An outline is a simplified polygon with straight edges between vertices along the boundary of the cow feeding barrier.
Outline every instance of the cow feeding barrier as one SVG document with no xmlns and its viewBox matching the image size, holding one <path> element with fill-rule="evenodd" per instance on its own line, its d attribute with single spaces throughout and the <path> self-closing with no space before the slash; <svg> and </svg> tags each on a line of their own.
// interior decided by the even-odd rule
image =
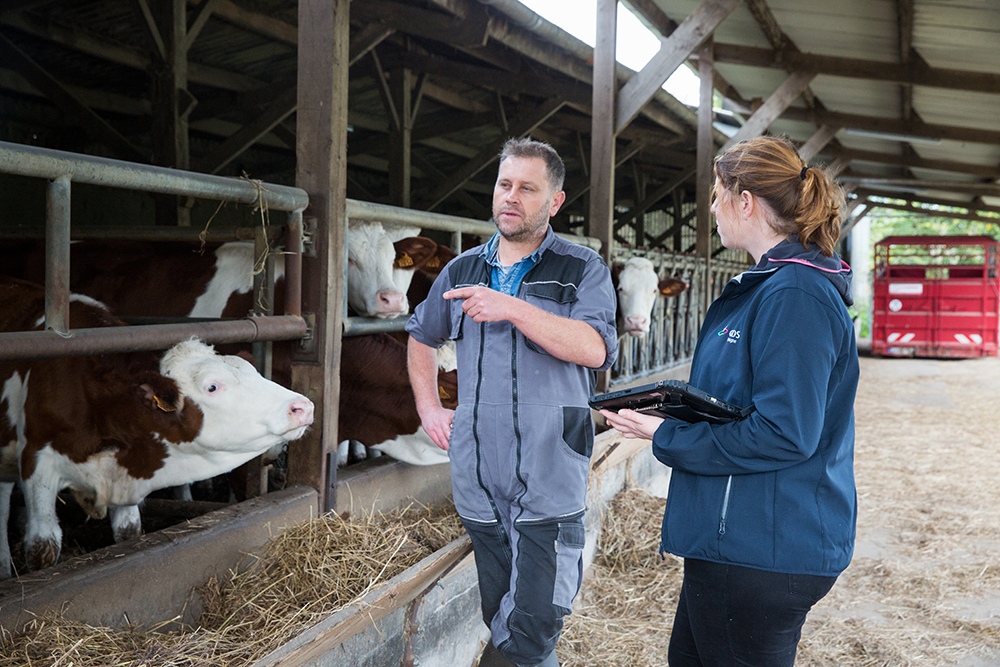
<svg viewBox="0 0 1000 667">
<path fill-rule="evenodd" d="M 15 637 L 5 632 L 0 642 L 0 667 L 30 664 L 72 664 L 82 667 L 155 664 L 162 667 L 196 664 L 225 666 L 248 665 L 291 667 L 330 650 L 389 613 L 419 597 L 471 551 L 471 545 L 453 509 L 410 507 L 384 515 L 371 515 L 354 521 L 334 514 L 293 525 L 268 543 L 260 555 L 248 555 L 227 582 L 211 578 L 200 590 L 204 610 L 197 629 L 161 632 L 167 624 L 152 628 L 127 627 L 115 629 L 65 619 L 53 614 L 38 617 Z"/>
</svg>

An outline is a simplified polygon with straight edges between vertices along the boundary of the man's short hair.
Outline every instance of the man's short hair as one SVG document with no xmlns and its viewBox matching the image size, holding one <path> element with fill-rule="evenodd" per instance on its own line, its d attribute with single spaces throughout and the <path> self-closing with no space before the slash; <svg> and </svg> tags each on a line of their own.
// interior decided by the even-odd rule
<svg viewBox="0 0 1000 667">
<path fill-rule="evenodd" d="M 512 138 L 505 143 L 499 156 L 501 165 L 507 157 L 530 158 L 542 158 L 546 164 L 546 174 L 550 184 L 555 192 L 562 190 L 566 172 L 565 166 L 557 151 L 548 143 L 527 138 L 516 139 Z"/>
</svg>

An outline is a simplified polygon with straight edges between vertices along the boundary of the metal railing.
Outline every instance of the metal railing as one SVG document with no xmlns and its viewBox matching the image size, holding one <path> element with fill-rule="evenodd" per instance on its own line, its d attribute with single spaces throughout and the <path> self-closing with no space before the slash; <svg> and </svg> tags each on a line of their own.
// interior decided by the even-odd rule
<svg viewBox="0 0 1000 667">
<path fill-rule="evenodd" d="M 613 253 L 614 261 L 623 262 L 632 257 L 644 257 L 651 260 L 659 278 L 674 277 L 688 282 L 689 289 L 675 297 L 657 299 L 652 313 L 649 333 L 643 339 L 624 335 L 620 340 L 619 358 L 612 370 L 611 386 L 619 385 L 690 362 L 693 355 L 699 331 L 705 316 L 705 304 L 719 296 L 729 279 L 748 268 L 745 263 L 713 260 L 706 275 L 704 258 L 653 250 L 640 250 L 617 246 Z"/>
<path fill-rule="evenodd" d="M 196 335 L 208 343 L 253 342 L 302 338 L 307 332 L 306 322 L 301 316 L 301 259 L 302 213 L 308 204 L 308 193 L 298 188 L 241 179 L 228 178 L 15 144 L 0 141 L 0 173 L 48 179 L 46 212 L 45 331 L 0 333 L 0 360 L 29 359 L 84 355 L 108 352 L 163 349 Z M 71 229 L 70 211 L 71 187 L 73 182 L 171 195 L 206 198 L 218 201 L 249 204 L 288 212 L 288 256 L 286 260 L 286 315 L 224 321 L 131 326 L 69 330 L 69 269 Z M 193 231 L 174 230 L 171 235 L 194 235 Z"/>
</svg>

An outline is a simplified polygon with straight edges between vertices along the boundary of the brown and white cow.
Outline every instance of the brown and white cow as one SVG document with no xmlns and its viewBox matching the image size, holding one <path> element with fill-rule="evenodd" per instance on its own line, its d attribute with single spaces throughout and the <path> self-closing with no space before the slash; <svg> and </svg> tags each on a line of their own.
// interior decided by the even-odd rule
<svg viewBox="0 0 1000 667">
<path fill-rule="evenodd" d="M 164 353 L 140 352 L 44 360 L 0 362 L 0 446 L 7 461 L 14 450 L 27 511 L 24 554 L 31 570 L 54 565 L 61 549 L 61 533 L 55 513 L 56 494 L 69 487 L 97 514 L 109 509 L 116 542 L 140 533 L 138 504 L 150 491 L 212 477 L 237 467 L 275 445 L 300 438 L 312 422 L 314 407 L 309 399 L 262 378 L 249 362 L 239 357 L 218 355 L 212 348 L 194 339 L 177 344 Z M 44 327 L 44 287 L 16 279 L 0 276 L 0 331 L 31 331 Z M 102 304 L 86 296 L 73 295 L 70 304 L 70 326 L 74 329 L 122 325 Z M 0 578 L 11 574 L 7 527 L 12 483 L 0 483 Z"/>
<path fill-rule="evenodd" d="M 209 246 L 203 253 L 198 243 L 178 242 L 85 241 L 71 244 L 70 285 L 74 292 L 90 296 L 110 305 L 122 316 L 217 318 L 243 317 L 252 310 L 254 244 L 250 241 L 238 241 Z M 356 314 L 369 317 L 391 318 L 405 315 L 409 309 L 405 292 L 409 275 L 436 251 L 437 243 L 421 237 L 406 237 L 393 241 L 392 236 L 380 223 L 363 223 L 349 226 L 347 237 L 348 260 L 348 304 Z M 40 242 L 7 243 L 0 253 L 0 269 L 5 274 L 39 283 L 44 282 L 44 244 Z M 285 256 L 278 253 L 275 257 L 276 281 L 283 281 Z M 276 289 L 276 312 L 281 310 L 283 289 Z M 396 283 L 397 277 L 405 282 L 401 289 Z"/>
<path fill-rule="evenodd" d="M 612 277 L 617 292 L 619 333 L 639 338 L 645 336 L 649 331 L 654 306 L 657 298 L 677 296 L 688 288 L 687 283 L 679 279 L 669 277 L 661 279 L 656 273 L 653 263 L 646 258 L 632 257 L 622 264 L 616 263 L 612 269 Z"/>
</svg>

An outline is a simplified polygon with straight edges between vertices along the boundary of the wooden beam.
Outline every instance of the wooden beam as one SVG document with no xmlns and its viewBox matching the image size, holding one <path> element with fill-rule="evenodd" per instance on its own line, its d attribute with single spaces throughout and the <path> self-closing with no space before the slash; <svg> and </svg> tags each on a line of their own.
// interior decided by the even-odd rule
<svg viewBox="0 0 1000 667">
<path fill-rule="evenodd" d="M 382 61 L 384 67 L 391 70 L 397 67 L 404 67 L 436 76 L 498 91 L 510 96 L 515 96 L 523 94 L 537 95 L 539 91 L 544 91 L 549 95 L 558 95 L 564 98 L 567 103 L 586 104 L 591 102 L 591 93 L 585 87 L 574 81 L 561 81 L 556 78 L 528 71 L 513 73 L 489 67 L 484 67 L 463 63 L 441 57 L 409 52 L 400 52 L 392 56 L 384 54 Z"/>
<path fill-rule="evenodd" d="M 652 208 L 661 200 L 670 194 L 680 186 L 696 175 L 696 168 L 692 167 L 682 171 L 669 180 L 665 182 L 658 187 L 653 192 L 648 194 L 645 200 L 638 204 L 631 210 L 627 213 L 621 216 L 615 224 L 616 229 L 628 224 L 638 215 L 644 213 Z"/>
<path fill-rule="evenodd" d="M 818 109 L 812 110 L 790 107 L 782 113 L 781 118 L 811 122 L 819 126 L 826 124 L 840 125 L 846 129 L 857 129 L 896 135 L 906 135 L 930 139 L 937 139 L 990 144 L 1000 144 L 1000 131 L 989 129 L 929 124 L 915 119 L 909 122 L 896 119 L 834 112 Z"/>
<path fill-rule="evenodd" d="M 863 201 L 861 210 L 854 213 L 843 222 L 839 235 L 841 239 L 844 239 L 872 208 L 873 204 L 868 201 Z"/>
<path fill-rule="evenodd" d="M 230 0 L 219 0 L 214 12 L 215 16 L 235 26 L 289 45 L 298 45 L 298 30 L 295 26 L 269 16 L 244 9 Z M 198 7 L 208 0 L 186 0 L 190 6 Z"/>
<path fill-rule="evenodd" d="M 918 155 L 901 155 L 871 151 L 852 149 L 845 149 L 838 154 L 853 160 L 857 160 L 894 165 L 960 173 L 973 175 L 994 180 L 1000 179 L 1000 168 L 994 166 L 982 165 L 945 160 L 940 160 L 923 158 Z"/>
<path fill-rule="evenodd" d="M 715 62 L 776 69 L 807 70 L 819 74 L 849 78 L 912 84 L 956 90 L 993 93 L 1000 89 L 1000 73 L 928 67 L 921 63 L 897 64 L 872 60 L 812 54 L 790 49 L 777 50 L 741 45 L 716 43 Z"/>
<path fill-rule="evenodd" d="M 807 163 L 821 151 L 835 136 L 842 128 L 835 125 L 826 124 L 821 126 L 799 149 L 798 151 L 803 160 Z"/>
<path fill-rule="evenodd" d="M 737 6 L 741 0 L 704 0 L 662 44 L 658 53 L 618 93 L 616 105 L 615 132 L 619 132 L 632 121 L 662 86 L 667 79 Z"/>
<path fill-rule="evenodd" d="M 563 205 L 564 209 L 591 190 L 592 185 L 589 181 L 589 170 L 585 162 L 581 161 L 582 163 L 585 178 L 587 179 L 587 183 L 573 184 L 577 187 L 565 187 L 567 195 Z M 639 141 L 634 141 L 620 154 L 616 153 L 616 158 L 615 169 L 619 168 L 640 152 L 646 147 L 646 143 Z"/>
<path fill-rule="evenodd" d="M 47 41 L 51 41 L 74 51 L 145 72 L 149 70 L 154 60 L 147 54 L 111 41 L 100 39 L 91 34 L 49 23 L 41 24 L 32 17 L 9 13 L 0 15 L 0 25 L 8 26 L 35 36 Z M 188 69 L 189 81 L 227 90 L 238 91 L 256 90 L 263 87 L 266 83 L 239 73 L 190 62 Z"/>
<path fill-rule="evenodd" d="M 186 30 L 187 25 L 185 0 L 164 0 L 150 6 L 154 25 L 151 29 L 161 36 L 166 55 L 151 70 L 152 133 L 153 162 L 161 166 L 185 170 L 190 168 L 189 113 L 196 102 L 188 91 L 188 67 Z M 156 221 L 158 225 L 190 226 L 190 207 L 186 206 L 186 198 L 166 195 L 156 198 Z"/>
<path fill-rule="evenodd" d="M 391 205 L 409 208 L 411 196 L 411 159 L 413 116 L 412 112 L 414 76 L 412 70 L 404 68 L 392 70 L 389 83 L 389 92 L 393 101 L 393 107 L 398 113 L 399 124 L 395 127 L 390 127 L 389 138 L 389 201 Z"/>
<path fill-rule="evenodd" d="M 269 133 L 296 110 L 297 98 L 296 87 L 292 87 L 277 96 L 259 117 L 246 125 L 203 156 L 194 167 L 195 171 L 212 174 L 216 174 L 233 160 Z"/>
<path fill-rule="evenodd" d="M 614 240 L 615 154 L 616 62 L 617 0 L 596 0 L 596 19 L 597 31 L 595 40 L 592 97 L 590 183 L 589 235 L 599 239 L 602 244 L 600 252 L 603 259 L 610 267 Z M 606 373 L 599 380 L 604 389 L 610 385 L 610 377 Z"/>
<path fill-rule="evenodd" d="M 811 72 L 796 72 L 789 76 L 767 100 L 761 107 L 757 109 L 735 135 L 722 147 L 721 153 L 739 142 L 759 136 L 777 119 L 806 88 L 816 75 Z"/>
<path fill-rule="evenodd" d="M 711 132 L 714 117 L 713 108 L 714 93 L 711 73 L 714 67 L 713 52 L 714 44 L 711 38 L 698 49 L 700 89 L 698 116 L 699 121 L 696 146 L 697 150 L 695 167 L 696 179 L 696 200 L 697 214 L 695 250 L 697 257 L 705 259 L 704 285 L 708 286 L 709 271 L 711 260 L 711 191 L 714 184 L 713 161 L 715 153 Z M 711 300 L 710 290 L 706 288 L 703 294 L 705 301 L 701 307 L 707 310 Z"/>
<path fill-rule="evenodd" d="M 351 41 L 349 55 L 349 64 L 353 65 L 365 55 L 390 36 L 395 33 L 395 29 L 380 23 L 373 23 L 364 27 Z"/>
<path fill-rule="evenodd" d="M 309 193 L 309 207 L 303 214 L 304 225 L 312 232 L 315 245 L 314 256 L 303 257 L 302 315 L 314 322 L 311 339 L 293 350 L 292 388 L 310 398 L 316 406 L 317 419 L 307 434 L 288 448 L 289 484 L 308 484 L 319 491 L 319 512 L 325 512 L 334 506 L 333 490 L 336 486 L 336 466 L 330 464 L 330 452 L 336 452 L 340 383 L 339 379 L 346 248 L 347 114 L 350 29 L 350 0 L 300 0 L 298 4 L 299 36 L 296 185 Z"/>
<path fill-rule="evenodd" d="M 492 214 L 490 209 L 464 189 L 460 188 L 453 193 L 453 197 L 466 206 L 472 211 L 472 215 L 484 220 L 489 220 Z M 416 152 L 411 152 L 412 161 L 424 172 L 436 181 L 441 181 L 447 178 L 447 175 L 426 159 Z"/>
<path fill-rule="evenodd" d="M 938 211 L 917 206 L 911 203 L 904 204 L 892 203 L 871 202 L 872 208 L 883 208 L 911 212 L 921 214 L 927 217 L 936 217 L 948 219 L 955 219 L 975 221 L 989 224 L 1000 225 L 1000 218 L 977 215 L 973 213 L 958 213 L 942 211 Z M 852 215 L 852 220 L 855 224 L 861 219 L 855 220 Z M 848 232 L 842 231 L 842 235 Z M 849 227 L 846 231 L 850 231 Z"/>
<path fill-rule="evenodd" d="M 983 204 L 977 201 L 965 201 L 931 197 L 917 194 L 867 188 L 859 188 L 857 193 L 859 198 L 867 198 L 876 197 L 905 200 L 910 202 L 950 207 L 963 209 L 970 213 L 985 212 L 1000 213 L 1000 206 L 996 207 Z"/>
<path fill-rule="evenodd" d="M 508 137 L 503 137 L 490 143 L 432 192 L 417 208 L 428 211 L 432 210 L 465 183 L 497 159 L 499 150 Z M 511 126 L 510 135 L 514 137 L 522 137 L 530 133 L 555 113 L 566 103 L 562 99 L 553 98 L 548 100 Z"/>
<path fill-rule="evenodd" d="M 352 18 L 365 23 L 379 22 L 392 27 L 400 32 L 457 46 L 484 46 L 487 41 L 489 14 L 477 3 L 468 3 L 465 17 L 450 16 L 441 13 L 390 0 L 365 0 L 357 3 L 352 7 Z"/>
<path fill-rule="evenodd" d="M 219 4 L 221 0 L 205 0 L 198 8 L 197 16 L 187 30 L 186 50 L 190 48 Z"/>
<path fill-rule="evenodd" d="M 147 0 L 136 0 L 144 20 L 147 35 L 154 46 L 161 60 L 167 60 L 167 49 L 152 13 Z"/>
<path fill-rule="evenodd" d="M 782 48 L 786 42 L 787 38 L 781 29 L 765 0 L 746 0 L 746 6 L 762 31 L 765 37 L 774 49 L 778 49 Z"/>
<path fill-rule="evenodd" d="M 136 162 L 148 163 L 148 157 L 141 152 L 107 122 L 84 104 L 60 82 L 0 33 L 0 58 L 6 66 L 16 71 L 65 113 L 79 122 L 93 138 L 113 151 L 119 158 Z"/>
<path fill-rule="evenodd" d="M 859 187 L 898 187 L 917 190 L 936 190 L 960 193 L 993 196 L 1000 196 L 1000 184 L 991 182 L 987 183 L 948 181 L 927 181 L 923 180 L 873 177 L 856 175 L 841 176 L 839 180 L 844 183 L 857 183 Z"/>
<path fill-rule="evenodd" d="M 679 25 L 667 16 L 654 0 L 622 0 L 623 3 L 631 7 L 633 14 L 640 18 L 653 32 L 668 38 L 676 29 Z M 714 87 L 725 97 L 741 104 L 749 104 L 735 88 L 717 71 L 713 71 L 713 77 Z"/>
<path fill-rule="evenodd" d="M 377 50 L 374 49 L 370 51 L 375 68 L 375 73 L 377 89 L 382 100 L 386 113 L 389 118 L 389 127 L 390 131 L 397 130 L 401 127 L 401 119 L 389 87 L 388 77 L 382 65 Z"/>
</svg>

